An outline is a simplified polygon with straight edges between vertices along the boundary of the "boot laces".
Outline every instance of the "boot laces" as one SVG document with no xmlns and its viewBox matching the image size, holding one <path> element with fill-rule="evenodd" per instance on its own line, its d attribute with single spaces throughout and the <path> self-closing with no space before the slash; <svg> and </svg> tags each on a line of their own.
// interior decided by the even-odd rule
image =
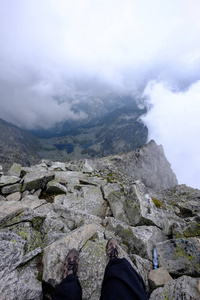
<svg viewBox="0 0 200 300">
<path fill-rule="evenodd" d="M 74 261 L 70 261 L 68 264 L 68 269 L 67 267 L 68 271 L 72 271 L 71 270 L 73 271 L 73 275 L 76 275 L 78 268 L 78 266 L 76 262 Z"/>
<path fill-rule="evenodd" d="M 113 248 L 109 253 L 109 255 L 108 253 L 109 258 L 118 258 L 118 252 L 116 248 Z"/>
</svg>

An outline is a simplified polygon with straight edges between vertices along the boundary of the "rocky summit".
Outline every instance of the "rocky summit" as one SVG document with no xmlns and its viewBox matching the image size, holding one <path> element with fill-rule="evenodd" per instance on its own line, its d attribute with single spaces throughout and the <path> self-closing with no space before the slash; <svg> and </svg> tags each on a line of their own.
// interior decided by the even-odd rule
<svg viewBox="0 0 200 300">
<path fill-rule="evenodd" d="M 64 261 L 68 252 L 72 248 L 76 248 L 80 253 L 79 276 L 83 291 L 83 299 L 94 300 L 99 299 L 102 280 L 106 263 L 105 254 L 105 248 L 107 241 L 110 237 L 115 237 L 119 243 L 122 256 L 126 257 L 143 278 L 149 290 L 151 300 L 181 300 L 195 300 L 200 299 L 200 191 L 183 185 L 179 185 L 161 146 L 157 146 L 155 142 L 151 141 L 147 145 L 126 154 L 110 156 L 105 158 L 90 160 L 78 160 L 65 163 L 42 160 L 40 164 L 29 167 L 24 167 L 15 163 L 6 174 L 0 168 L 0 234 L 1 238 L 0 251 L 0 300 L 31 300 L 50 299 L 55 287 L 62 279 Z M 157 248 L 159 268 L 153 269 L 153 248 Z"/>
</svg>

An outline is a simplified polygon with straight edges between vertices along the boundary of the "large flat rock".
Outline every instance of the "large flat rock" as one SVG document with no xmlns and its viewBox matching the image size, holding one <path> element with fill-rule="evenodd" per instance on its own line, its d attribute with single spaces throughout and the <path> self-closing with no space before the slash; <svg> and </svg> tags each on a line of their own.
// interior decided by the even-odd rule
<svg viewBox="0 0 200 300">
<path fill-rule="evenodd" d="M 99 231 L 103 231 L 101 227 L 95 224 L 90 224 L 81 227 L 68 234 L 64 237 L 53 243 L 45 248 L 44 247 L 43 262 L 44 269 L 43 272 L 43 280 L 48 283 L 54 286 L 59 283 L 62 279 L 63 270 L 63 266 L 67 255 L 70 250 L 74 248 L 80 251 L 81 249 L 89 239 Z"/>
<path fill-rule="evenodd" d="M 160 266 L 164 266 L 168 270 L 170 274 L 177 276 L 185 275 L 196 276 L 194 277 L 200 276 L 200 239 L 196 238 L 190 238 L 188 239 L 174 239 L 159 243 L 156 244 L 157 249 L 159 262 Z"/>
<path fill-rule="evenodd" d="M 36 171 L 38 172 L 31 172 L 26 174 L 24 178 L 23 186 L 23 190 L 29 190 L 29 191 L 33 190 L 37 190 L 41 188 L 44 189 L 47 183 L 52 180 L 54 179 L 55 175 L 53 172 L 42 172 Z"/>
</svg>

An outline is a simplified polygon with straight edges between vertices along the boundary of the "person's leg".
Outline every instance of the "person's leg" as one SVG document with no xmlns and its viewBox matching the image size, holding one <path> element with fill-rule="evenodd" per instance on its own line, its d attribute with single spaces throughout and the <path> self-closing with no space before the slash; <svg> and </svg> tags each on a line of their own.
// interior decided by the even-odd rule
<svg viewBox="0 0 200 300">
<path fill-rule="evenodd" d="M 63 279 L 63 281 L 57 286 L 53 297 L 52 300 L 82 300 L 82 289 L 80 283 L 78 279 L 78 276 L 74 275 L 70 275 Z"/>
<path fill-rule="evenodd" d="M 77 251 L 73 248 L 68 254 L 66 260 L 64 274 L 64 278 L 61 283 L 57 286 L 54 294 L 52 300 L 82 300 L 82 290 L 78 277 L 78 262 L 79 260 Z"/>
<path fill-rule="evenodd" d="M 123 300 L 148 300 L 148 293 L 145 285 L 142 278 L 132 267 L 128 261 L 124 258 L 118 258 L 119 251 L 119 247 L 114 239 L 108 242 L 108 248 L 106 252 L 108 259 L 108 263 L 106 267 L 103 281 L 100 300 L 118 300 L 116 299 Z"/>
</svg>

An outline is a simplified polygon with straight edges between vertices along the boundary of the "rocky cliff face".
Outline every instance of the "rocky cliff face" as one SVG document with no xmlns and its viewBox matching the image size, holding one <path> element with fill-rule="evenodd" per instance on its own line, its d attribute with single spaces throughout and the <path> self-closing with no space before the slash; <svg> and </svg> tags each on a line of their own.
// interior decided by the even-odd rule
<svg viewBox="0 0 200 300">
<path fill-rule="evenodd" d="M 13 162 L 19 163 L 25 165 L 29 165 L 36 163 L 38 163 L 41 158 L 37 155 L 38 147 L 38 143 L 37 138 L 33 135 L 21 129 L 14 125 L 4 121 L 4 120 L 0 119 L 0 164 L 4 166 L 4 168 L 9 169 Z"/>
<path fill-rule="evenodd" d="M 0 174 L 0 234 L 1 238 L 0 287 L 1 300 L 11 299 L 32 300 L 51 299 L 51 295 L 55 287 L 62 279 L 63 266 L 66 255 L 71 248 L 76 248 L 80 254 L 79 276 L 83 290 L 83 299 L 94 300 L 99 299 L 101 284 L 105 267 L 105 246 L 109 237 L 116 237 L 121 247 L 122 256 L 126 257 L 134 267 L 142 276 L 148 287 L 151 294 L 150 300 L 161 299 L 199 299 L 200 295 L 200 191 L 181 185 L 177 185 L 177 181 L 164 155 L 163 150 L 152 141 L 147 146 L 130 153 L 97 160 L 82 160 L 66 163 L 43 161 L 39 164 L 29 167 L 14 164 L 7 174 Z M 152 255 L 154 246 L 158 250 L 159 269 L 153 270 Z"/>
</svg>

